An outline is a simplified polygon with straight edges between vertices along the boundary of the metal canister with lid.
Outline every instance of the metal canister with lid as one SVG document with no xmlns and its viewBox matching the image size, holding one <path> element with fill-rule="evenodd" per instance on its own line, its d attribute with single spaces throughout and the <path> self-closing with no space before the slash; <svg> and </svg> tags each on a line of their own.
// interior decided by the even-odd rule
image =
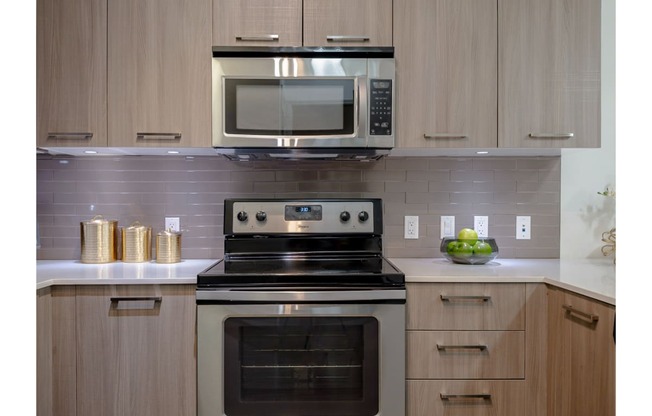
<svg viewBox="0 0 652 416">
<path fill-rule="evenodd" d="M 91 221 L 83 221 L 80 223 L 81 241 L 81 263 L 107 263 L 116 261 L 117 257 L 118 233 L 118 224 L 117 220 L 106 220 L 101 215 L 97 215 Z"/>
<path fill-rule="evenodd" d="M 127 263 L 144 262 L 151 260 L 151 227 L 147 227 L 143 225 L 138 221 L 134 221 L 129 227 L 122 228 L 122 261 Z"/>
<path fill-rule="evenodd" d="M 156 256 L 157 254 L 156 263 L 173 263 L 180 262 L 181 258 L 181 232 L 177 232 L 171 229 L 165 230 L 158 233 L 156 237 Z"/>
</svg>

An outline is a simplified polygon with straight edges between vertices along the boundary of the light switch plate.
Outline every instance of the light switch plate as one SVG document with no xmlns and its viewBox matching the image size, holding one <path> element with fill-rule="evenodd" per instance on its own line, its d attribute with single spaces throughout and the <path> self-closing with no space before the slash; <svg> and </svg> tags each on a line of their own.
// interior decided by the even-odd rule
<svg viewBox="0 0 652 416">
<path fill-rule="evenodd" d="M 455 237 L 455 216 L 441 216 L 440 223 L 440 238 L 442 239 L 446 237 Z"/>
</svg>

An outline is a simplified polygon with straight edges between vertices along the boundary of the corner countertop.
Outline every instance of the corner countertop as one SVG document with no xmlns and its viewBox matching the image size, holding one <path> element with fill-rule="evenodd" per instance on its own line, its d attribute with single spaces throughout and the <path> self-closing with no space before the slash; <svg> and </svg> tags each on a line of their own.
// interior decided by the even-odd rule
<svg viewBox="0 0 652 416">
<path fill-rule="evenodd" d="M 615 266 L 611 259 L 591 259 L 571 260 L 549 259 L 497 259 L 484 265 L 466 265 L 454 264 L 443 258 L 390 258 L 389 260 L 405 273 L 407 282 L 440 282 L 477 283 L 534 282 L 545 283 L 575 292 L 615 306 Z M 76 260 L 37 260 L 37 289 L 55 285 L 139 284 L 196 284 L 197 274 L 216 263 L 219 259 L 190 259 L 171 264 L 160 264 L 153 261 L 142 263 L 130 263 L 118 262 L 103 264 L 86 264 Z"/>
</svg>

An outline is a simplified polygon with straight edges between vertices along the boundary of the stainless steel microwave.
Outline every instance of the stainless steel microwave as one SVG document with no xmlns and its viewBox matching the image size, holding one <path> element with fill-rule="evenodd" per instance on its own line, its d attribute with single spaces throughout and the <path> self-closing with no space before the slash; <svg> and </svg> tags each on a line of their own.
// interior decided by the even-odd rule
<svg viewBox="0 0 652 416">
<path fill-rule="evenodd" d="M 212 70 L 212 143 L 216 151 L 233 159 L 274 158 L 370 159 L 383 157 L 394 147 L 395 118 L 394 114 L 395 66 L 393 48 L 217 48 L 213 49 Z"/>
</svg>

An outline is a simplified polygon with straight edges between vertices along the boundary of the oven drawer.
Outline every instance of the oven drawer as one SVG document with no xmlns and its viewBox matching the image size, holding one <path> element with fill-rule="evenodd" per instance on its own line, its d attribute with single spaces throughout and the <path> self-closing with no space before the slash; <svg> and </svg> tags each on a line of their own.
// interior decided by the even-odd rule
<svg viewBox="0 0 652 416">
<path fill-rule="evenodd" d="M 449 416 L 521 416 L 529 414 L 526 399 L 526 385 L 524 381 L 452 381 L 408 380 L 407 385 L 407 416 L 430 416 L 434 415 Z"/>
<path fill-rule="evenodd" d="M 473 283 L 408 283 L 407 288 L 407 328 L 423 330 L 525 330 L 525 284 L 521 283 L 510 284 L 496 283 L 485 284 Z"/>
<path fill-rule="evenodd" d="M 525 341 L 524 331 L 407 331 L 407 365 L 406 374 L 408 379 L 523 379 L 525 375 L 525 365 L 524 361 Z"/>
</svg>

